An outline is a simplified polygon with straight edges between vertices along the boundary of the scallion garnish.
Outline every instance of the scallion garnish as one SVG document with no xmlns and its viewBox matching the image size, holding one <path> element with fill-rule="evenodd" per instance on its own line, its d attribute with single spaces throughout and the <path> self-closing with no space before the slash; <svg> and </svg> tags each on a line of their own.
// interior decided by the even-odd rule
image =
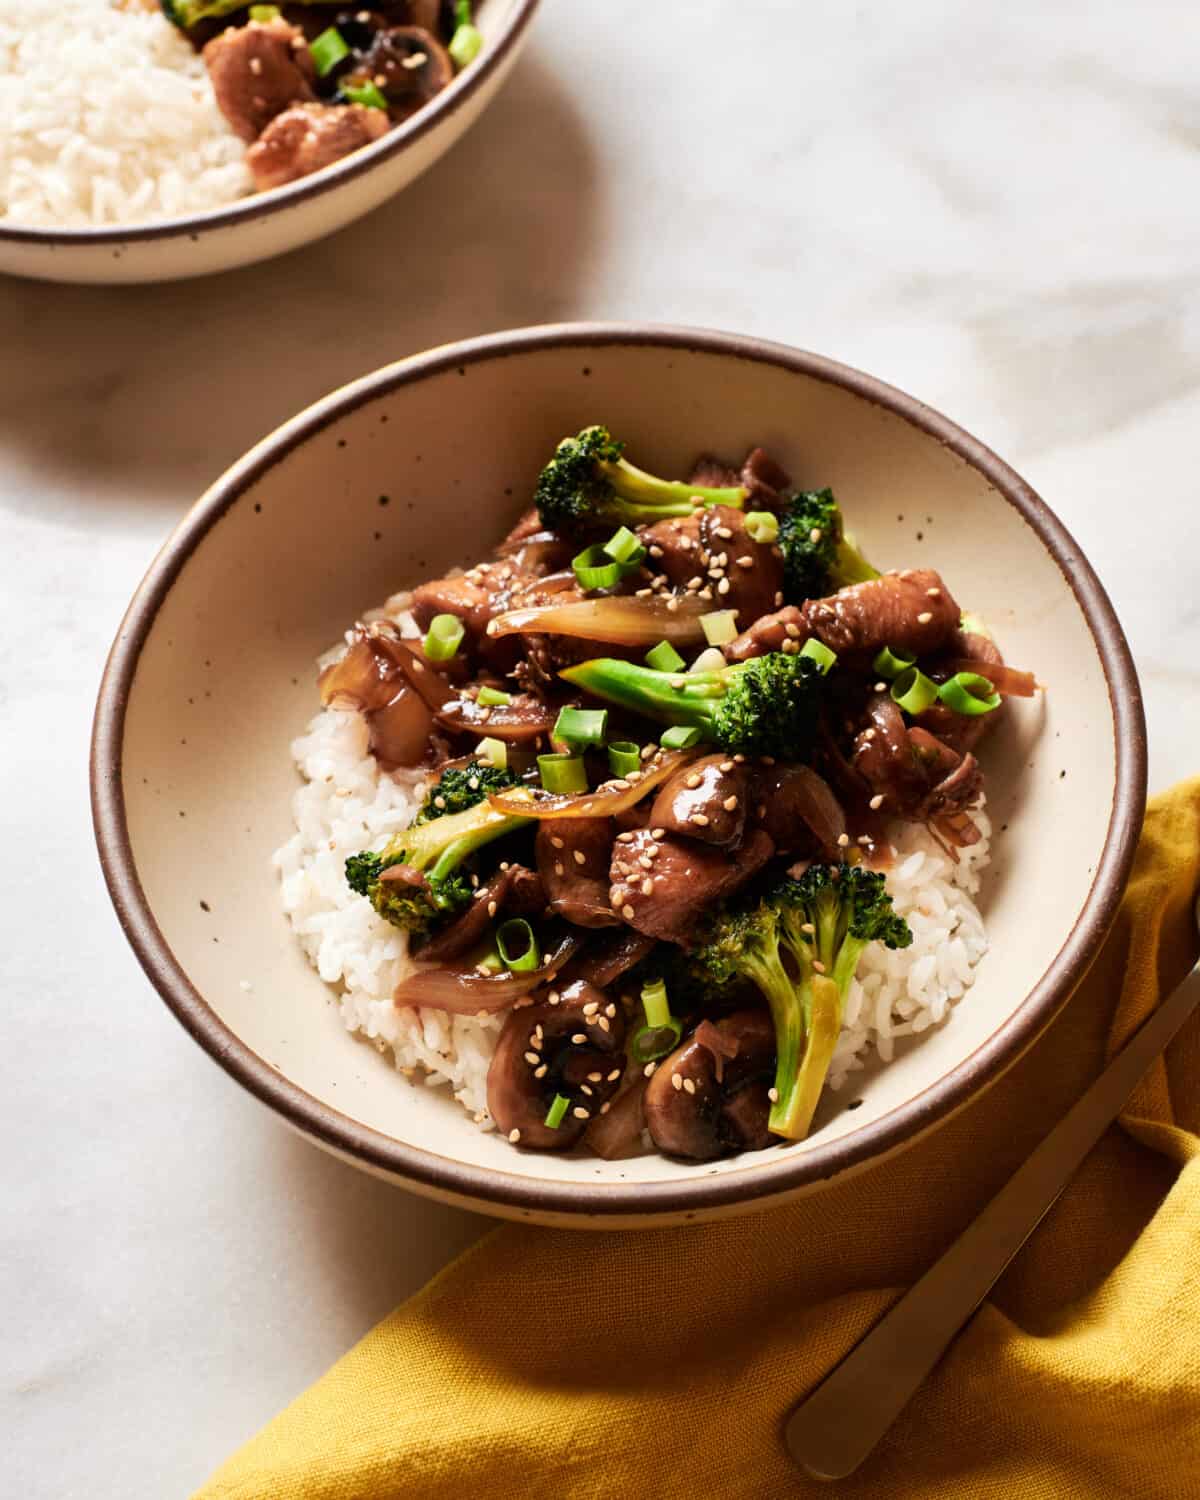
<svg viewBox="0 0 1200 1500">
<path fill-rule="evenodd" d="M 609 767 L 613 775 L 618 778 L 625 778 L 640 769 L 641 759 L 639 747 L 634 742 L 624 741 L 615 741 L 608 744 L 607 751 Z"/>
<path fill-rule="evenodd" d="M 692 747 L 700 741 L 701 733 L 699 727 L 678 725 L 665 730 L 660 737 L 660 743 L 663 748 L 670 749 L 683 749 Z"/>
<path fill-rule="evenodd" d="M 502 741 L 493 737 L 486 737 L 481 739 L 477 747 L 476 752 L 481 761 L 497 769 L 507 769 L 507 745 Z"/>
<path fill-rule="evenodd" d="M 266 24 L 281 16 L 281 10 L 277 5 L 269 4 L 256 4 L 250 6 L 248 14 L 250 21 L 262 24 Z"/>
<path fill-rule="evenodd" d="M 713 647 L 727 644 L 735 639 L 738 633 L 736 623 L 736 610 L 713 611 L 700 617 L 700 622 L 708 644 Z"/>
<path fill-rule="evenodd" d="M 667 672 L 681 672 L 686 666 L 685 660 L 668 641 L 663 640 L 646 653 L 644 659 L 647 665 L 654 669 Z"/>
<path fill-rule="evenodd" d="M 445 661 L 450 660 L 457 652 L 464 637 L 465 631 L 462 621 L 452 614 L 444 613 L 436 616 L 431 620 L 423 643 L 424 653 L 429 660 Z"/>
<path fill-rule="evenodd" d="M 483 45 L 483 37 L 473 23 L 471 0 L 456 0 L 454 15 L 456 28 L 448 47 L 450 55 L 457 68 L 463 69 L 477 56 Z"/>
<path fill-rule="evenodd" d="M 938 699 L 938 686 L 916 667 L 908 667 L 895 678 L 890 691 L 891 697 L 903 710 L 912 715 L 919 715 Z"/>
<path fill-rule="evenodd" d="M 488 707 L 499 706 L 506 706 L 512 704 L 512 694 L 485 685 L 478 690 L 477 701 L 480 705 Z"/>
<path fill-rule="evenodd" d="M 387 99 L 374 82 L 370 81 L 360 85 L 343 85 L 340 92 L 349 100 L 365 107 L 378 109 L 386 111 L 389 107 Z"/>
<path fill-rule="evenodd" d="M 646 1020 L 644 1025 L 635 1033 L 631 1043 L 631 1050 L 636 1062 L 645 1063 L 665 1056 L 677 1046 L 682 1033 L 682 1023 L 672 1015 L 665 983 L 661 978 L 644 986 L 641 991 L 641 1000 Z"/>
<path fill-rule="evenodd" d="M 779 532 L 779 520 L 773 513 L 764 511 L 748 512 L 745 517 L 745 529 L 755 543 L 770 544 L 777 540 Z"/>
<path fill-rule="evenodd" d="M 816 638 L 809 638 L 801 649 L 799 654 L 816 662 L 823 675 L 829 672 L 837 660 L 837 654 Z"/>
<path fill-rule="evenodd" d="M 604 551 L 612 558 L 620 563 L 627 563 L 644 555 L 644 550 L 636 534 L 627 527 L 622 526 L 604 545 Z"/>
<path fill-rule="evenodd" d="M 564 707 L 559 713 L 552 732 L 552 740 L 575 747 L 603 745 L 607 729 L 608 709 L 595 710 Z"/>
<path fill-rule="evenodd" d="M 599 545 L 591 545 L 574 557 L 571 565 L 580 586 L 585 592 L 615 587 L 622 575 L 622 566 Z"/>
<path fill-rule="evenodd" d="M 886 680 L 892 680 L 915 664 L 916 658 L 901 651 L 895 651 L 885 646 L 876 656 L 872 664 L 873 671 L 880 677 Z"/>
<path fill-rule="evenodd" d="M 505 921 L 497 928 L 495 936 L 497 949 L 506 967 L 513 972 L 531 972 L 539 967 L 541 960 L 539 945 L 530 924 L 525 919 L 516 918 Z"/>
<path fill-rule="evenodd" d="M 565 1116 L 569 1107 L 569 1098 L 556 1093 L 544 1120 L 545 1126 L 550 1129 L 557 1129 Z"/>
<path fill-rule="evenodd" d="M 954 712 L 969 716 L 978 716 L 992 711 L 1001 705 L 1001 697 L 990 680 L 979 674 L 968 672 L 960 672 L 941 684 L 937 691 L 938 698 Z"/>
<path fill-rule="evenodd" d="M 346 57 L 350 55 L 350 49 L 336 27 L 331 26 L 317 36 L 310 44 L 309 50 L 318 76 L 324 78 Z"/>
<path fill-rule="evenodd" d="M 588 785 L 586 771 L 581 757 L 568 754 L 555 753 L 540 755 L 537 759 L 542 786 L 546 791 L 556 794 L 573 794 L 587 791 Z"/>
</svg>

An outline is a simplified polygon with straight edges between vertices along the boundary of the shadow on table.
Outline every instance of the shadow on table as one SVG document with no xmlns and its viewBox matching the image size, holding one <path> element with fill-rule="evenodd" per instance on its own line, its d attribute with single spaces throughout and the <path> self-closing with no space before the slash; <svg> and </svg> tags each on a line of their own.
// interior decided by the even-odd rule
<svg viewBox="0 0 1200 1500">
<path fill-rule="evenodd" d="M 459 144 L 406 192 L 328 240 L 258 266 L 188 282 L 132 288 L 88 288 L 8 281 L 0 305 L 0 446 L 37 470 L 36 502 L 43 515 L 59 506 L 65 524 L 84 522 L 91 511 L 79 498 L 161 510 L 168 522 L 232 461 L 281 421 L 342 383 L 406 354 L 476 333 L 576 316 L 599 240 L 598 183 L 591 147 L 564 85 L 534 57 L 525 57 L 496 103 Z"/>
</svg>

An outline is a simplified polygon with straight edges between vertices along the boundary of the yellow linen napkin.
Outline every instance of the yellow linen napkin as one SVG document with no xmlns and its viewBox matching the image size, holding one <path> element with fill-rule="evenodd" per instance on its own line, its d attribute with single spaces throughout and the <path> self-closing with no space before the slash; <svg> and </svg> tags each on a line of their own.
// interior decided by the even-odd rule
<svg viewBox="0 0 1200 1500">
<path fill-rule="evenodd" d="M 508 1226 L 491 1233 L 389 1317 L 227 1463 L 200 1492 L 202 1500 L 581 1500 L 772 1497 L 794 1493 L 905 1500 L 1180 1500 L 1200 1496 L 1200 1030 L 1195 1016 L 1103 1141 L 872 1459 L 851 1481 L 823 1487 L 801 1478 L 779 1441 L 783 1416 L 947 1244 L 1098 1072 L 1105 1058 L 1186 973 L 1198 950 L 1190 910 L 1200 872 L 1200 780 L 1153 801 L 1117 926 L 1089 977 L 1039 1045 L 986 1096 L 899 1158 L 786 1207 L 710 1226 L 643 1232 L 577 1233 Z"/>
</svg>

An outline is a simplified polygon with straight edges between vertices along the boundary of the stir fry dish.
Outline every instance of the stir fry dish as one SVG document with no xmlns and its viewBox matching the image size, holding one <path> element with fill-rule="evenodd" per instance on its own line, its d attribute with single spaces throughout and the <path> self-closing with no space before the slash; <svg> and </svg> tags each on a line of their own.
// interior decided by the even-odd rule
<svg viewBox="0 0 1200 1500">
<path fill-rule="evenodd" d="M 832 490 L 801 491 L 762 448 L 736 468 L 704 456 L 685 481 L 665 481 L 631 463 L 620 440 L 598 424 L 560 442 L 537 480 L 532 505 L 492 554 L 463 571 L 422 583 L 383 615 L 360 622 L 319 681 L 325 708 L 359 716 L 379 775 L 418 789 L 412 822 L 344 859 L 345 886 L 406 942 L 407 959 L 391 1003 L 481 1022 L 487 1101 L 476 1116 L 523 1150 L 563 1150 L 581 1142 L 606 1158 L 645 1148 L 700 1162 L 806 1137 L 834 1067 L 851 1002 L 890 1005 L 894 988 L 939 972 L 961 996 L 984 942 L 959 957 L 958 916 L 936 925 L 947 898 L 923 892 L 917 868 L 950 870 L 975 856 L 987 829 L 978 746 L 1006 712 L 1006 699 L 1034 694 L 1034 677 L 1007 665 L 984 623 L 963 612 L 943 577 L 928 567 L 878 571 L 853 539 Z M 917 931 L 921 976 L 905 967 Z"/>
<path fill-rule="evenodd" d="M 483 39 L 473 22 L 471 0 L 385 0 L 360 8 L 345 5 L 344 0 L 298 0 L 285 4 L 245 4 L 238 0 L 161 0 L 163 12 L 201 50 L 221 113 L 248 146 L 246 160 L 259 191 L 281 186 L 318 170 L 376 140 L 420 110 L 479 54 Z"/>
</svg>

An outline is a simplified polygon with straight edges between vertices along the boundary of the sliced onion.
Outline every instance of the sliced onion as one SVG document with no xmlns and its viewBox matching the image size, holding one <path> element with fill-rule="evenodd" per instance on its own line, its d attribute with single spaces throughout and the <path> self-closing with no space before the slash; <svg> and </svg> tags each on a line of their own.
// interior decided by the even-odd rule
<svg viewBox="0 0 1200 1500">
<path fill-rule="evenodd" d="M 962 672 L 978 674 L 990 681 L 997 692 L 1004 696 L 1033 697 L 1038 685 L 1033 673 L 990 662 L 980 658 L 957 658 L 944 664 L 949 676 Z"/>
<path fill-rule="evenodd" d="M 580 936 L 566 935 L 537 970 L 517 973 L 506 972 L 495 975 L 481 975 L 473 968 L 467 970 L 450 967 L 431 968 L 415 973 L 397 985 L 393 997 L 396 1006 L 426 1007 L 467 1015 L 482 1012 L 492 1013 L 507 1008 L 556 974 L 580 948 L 583 940 Z"/>
<path fill-rule="evenodd" d="M 355 627 L 352 639 L 344 655 L 322 671 L 317 681 L 322 705 L 369 711 L 383 709 L 396 695 L 401 675 L 399 639 L 381 624 L 366 627 L 360 624 Z"/>
<path fill-rule="evenodd" d="M 489 802 L 495 811 L 536 819 L 587 818 L 612 817 L 635 805 L 651 790 L 659 785 L 695 755 L 693 751 L 678 751 L 658 756 L 645 767 L 636 781 L 624 778 L 608 781 L 593 791 L 570 794 L 554 794 L 524 787 L 489 794 Z"/>
<path fill-rule="evenodd" d="M 489 636 L 500 637 L 516 633 L 530 633 L 558 635 L 625 646 L 651 646 L 664 639 L 674 643 L 697 643 L 705 639 L 701 618 L 709 606 L 689 596 L 639 598 L 625 595 L 618 595 L 563 604 L 517 609 L 495 617 L 488 626 Z"/>
<path fill-rule="evenodd" d="M 606 1113 L 596 1116 L 588 1127 L 583 1137 L 584 1143 L 603 1159 L 612 1160 L 625 1154 L 638 1140 L 644 1125 L 643 1101 L 648 1079 L 642 1075 L 621 1089 Z"/>
<path fill-rule="evenodd" d="M 737 1037 L 729 1037 L 710 1021 L 705 1018 L 696 1028 L 693 1034 L 694 1041 L 709 1051 L 714 1060 L 714 1070 L 717 1083 L 723 1083 L 723 1069 L 725 1060 L 731 1060 L 738 1055 L 739 1043 Z"/>
<path fill-rule="evenodd" d="M 384 765 L 410 767 L 419 764 L 428 750 L 430 733 L 433 728 L 433 718 L 426 704 L 402 678 L 396 694 L 386 705 L 366 713 L 371 753 Z"/>
<path fill-rule="evenodd" d="M 556 712 L 531 695 L 519 694 L 507 705 L 489 707 L 480 705 L 472 699 L 455 694 L 442 677 L 424 662 L 409 642 L 397 642 L 396 660 L 401 671 L 440 724 L 455 732 L 491 737 L 510 742 L 532 740 L 551 731 L 555 722 Z"/>
<path fill-rule="evenodd" d="M 616 931 L 610 932 L 591 945 L 573 962 L 567 978 L 584 980 L 599 989 L 607 988 L 644 958 L 655 947 L 656 939 L 627 927 L 622 927 Z"/>
</svg>

